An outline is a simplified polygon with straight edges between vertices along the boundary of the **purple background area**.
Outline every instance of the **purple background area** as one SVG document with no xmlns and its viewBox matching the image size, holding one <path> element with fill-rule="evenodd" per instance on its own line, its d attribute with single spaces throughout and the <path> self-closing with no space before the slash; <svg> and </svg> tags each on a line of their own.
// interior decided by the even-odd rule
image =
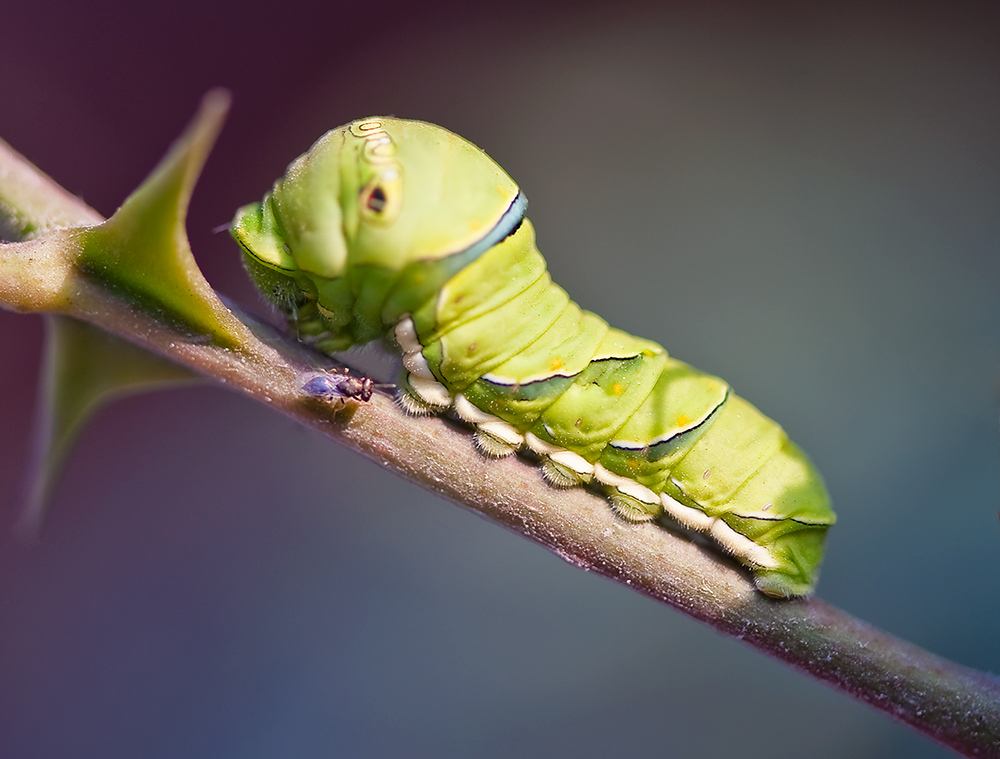
<svg viewBox="0 0 1000 759">
<path fill-rule="evenodd" d="M 663 342 L 674 354 L 722 377 L 781 421 L 821 466 L 842 519 L 832 534 L 821 587 L 824 598 L 937 652 L 982 669 L 1000 671 L 1000 547 L 997 404 L 1000 381 L 1000 214 L 1000 27 L 996 10 L 969 4 L 911 5 L 906 13 L 740 9 L 716 4 L 483 5 L 190 3 L 19 3 L 4 9 L 0 67 L 0 135 L 103 213 L 109 213 L 157 161 L 210 85 L 230 87 L 235 107 L 193 201 L 189 225 L 196 257 L 214 286 L 259 310 L 228 237 L 211 231 L 264 190 L 325 129 L 363 115 L 387 112 L 439 122 L 487 148 L 520 182 L 553 274 L 579 301 L 623 327 Z M 0 312 L 0 399 L 0 757 L 539 756 L 688 755 L 753 757 L 940 756 L 946 752 L 884 717 L 650 600 L 573 568 L 533 545 L 426 493 L 244 399 L 209 386 L 129 399 L 103 412 L 84 434 L 61 482 L 41 545 L 25 548 L 10 537 L 28 444 L 41 339 L 40 320 Z"/>
</svg>

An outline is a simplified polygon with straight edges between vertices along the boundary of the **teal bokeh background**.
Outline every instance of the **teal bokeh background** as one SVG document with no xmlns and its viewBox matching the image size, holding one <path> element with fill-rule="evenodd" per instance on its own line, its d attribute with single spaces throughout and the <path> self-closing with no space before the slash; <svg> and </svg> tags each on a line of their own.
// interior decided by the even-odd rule
<svg viewBox="0 0 1000 759">
<path fill-rule="evenodd" d="M 266 188 L 324 129 L 362 115 L 387 112 L 439 122 L 482 145 L 521 182 L 552 273 L 582 304 L 730 382 L 783 424 L 820 464 L 842 520 L 831 535 L 820 593 L 853 613 L 964 664 L 1000 672 L 1000 443 L 996 418 L 1000 396 L 1000 89 L 1000 17 L 987 5 L 912 6 L 906 14 L 689 5 L 430 7 L 391 4 L 255 7 L 180 2 L 167 7 L 38 5 L 17 8 L 0 56 L 0 135 L 106 214 L 142 178 L 212 84 L 233 88 L 235 108 L 194 200 L 190 225 L 194 250 L 214 286 L 261 310 L 228 239 L 210 231 Z M 242 398 L 206 387 L 129 400 L 107 411 L 87 430 L 59 488 L 42 544 L 29 549 L 4 536 L 0 551 L 0 755 L 14 757 L 529 756 L 688 755 L 758 757 L 943 756 L 945 751 L 863 706 L 648 599 L 571 567 L 538 547 L 428 494 Z M 41 333 L 39 320 L 0 313 L 3 362 L 0 492 L 2 535 L 9 535 L 25 459 Z"/>
</svg>

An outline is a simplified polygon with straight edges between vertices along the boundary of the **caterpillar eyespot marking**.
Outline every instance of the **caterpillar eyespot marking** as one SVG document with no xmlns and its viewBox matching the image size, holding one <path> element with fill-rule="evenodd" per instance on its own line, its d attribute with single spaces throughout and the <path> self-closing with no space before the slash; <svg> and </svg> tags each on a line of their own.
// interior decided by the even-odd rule
<svg viewBox="0 0 1000 759">
<path fill-rule="evenodd" d="M 611 327 L 604 319 L 579 307 L 551 280 L 526 214 L 527 200 L 514 181 L 478 147 L 440 127 L 406 119 L 371 117 L 331 130 L 293 164 L 262 201 L 240 208 L 231 227 L 250 276 L 261 293 L 284 312 L 298 337 L 327 352 L 384 339 L 398 350 L 404 373 L 397 402 L 410 415 L 449 413 L 472 427 L 475 444 L 489 458 L 521 452 L 536 459 L 547 482 L 558 487 L 586 486 L 605 495 L 616 513 L 628 522 L 657 521 L 703 534 L 750 571 L 759 590 L 776 598 L 809 595 L 817 580 L 825 536 L 835 519 L 821 476 L 780 426 L 732 391 L 728 383 L 672 358 L 661 345 Z M 319 378 L 303 392 L 333 397 L 345 389 Z"/>
</svg>

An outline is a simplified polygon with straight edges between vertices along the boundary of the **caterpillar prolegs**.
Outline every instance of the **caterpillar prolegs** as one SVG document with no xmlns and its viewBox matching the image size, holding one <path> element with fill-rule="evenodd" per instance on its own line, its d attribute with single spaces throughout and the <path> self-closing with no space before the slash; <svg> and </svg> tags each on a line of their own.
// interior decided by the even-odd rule
<svg viewBox="0 0 1000 759">
<path fill-rule="evenodd" d="M 329 131 L 280 178 L 262 201 L 239 209 L 232 227 L 250 276 L 263 294 L 285 312 L 299 337 L 328 352 L 384 338 L 400 351 L 405 372 L 399 401 L 410 413 L 453 413 L 475 428 L 476 444 L 491 457 L 529 451 L 540 460 L 544 476 L 554 487 L 588 486 L 604 491 L 617 514 L 630 521 L 664 520 L 708 535 L 752 572 L 757 588 L 774 597 L 807 595 L 815 586 L 826 531 L 835 520 L 822 479 L 780 426 L 730 390 L 729 384 L 674 359 L 657 343 L 627 334 L 575 304 L 550 278 L 525 212 L 527 203 L 512 179 L 478 147 L 438 126 L 394 118 L 369 118 Z"/>
</svg>

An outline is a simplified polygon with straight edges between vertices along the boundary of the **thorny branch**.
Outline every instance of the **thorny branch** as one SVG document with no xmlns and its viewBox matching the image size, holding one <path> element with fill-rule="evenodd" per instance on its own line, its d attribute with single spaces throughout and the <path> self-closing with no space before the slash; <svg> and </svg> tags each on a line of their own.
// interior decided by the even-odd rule
<svg viewBox="0 0 1000 759">
<path fill-rule="evenodd" d="M 91 279 L 79 277 L 66 241 L 73 234 L 53 230 L 100 222 L 100 217 L 0 140 L 0 236 L 22 242 L 0 246 L 0 305 L 11 310 L 70 314 L 191 369 L 290 416 L 427 489 L 474 510 L 543 545 L 578 567 L 598 572 L 673 607 L 786 662 L 886 712 L 957 751 L 976 756 L 1000 756 L 1000 680 L 964 667 L 889 635 L 819 600 L 773 601 L 756 592 L 741 569 L 683 537 L 656 526 L 623 524 L 598 496 L 582 490 L 556 490 L 545 485 L 535 467 L 515 458 L 487 462 L 475 451 L 468 436 L 442 419 L 406 417 L 388 398 L 379 395 L 340 414 L 300 393 L 301 377 L 323 363 L 320 357 L 238 311 L 234 315 L 248 328 L 242 345 L 226 347 L 189 339 L 185 333 Z"/>
</svg>

